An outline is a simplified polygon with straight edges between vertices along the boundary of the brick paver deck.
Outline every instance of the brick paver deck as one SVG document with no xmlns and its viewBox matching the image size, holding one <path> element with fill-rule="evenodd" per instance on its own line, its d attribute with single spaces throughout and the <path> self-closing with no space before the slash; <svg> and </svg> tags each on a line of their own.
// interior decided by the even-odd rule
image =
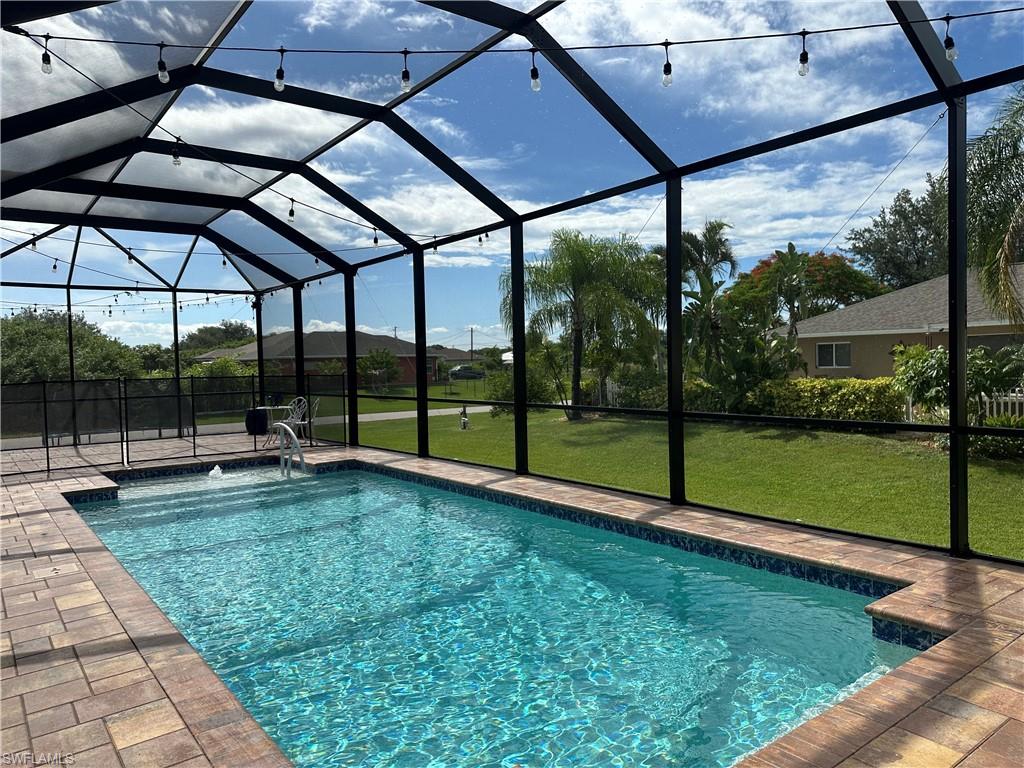
<svg viewBox="0 0 1024 768">
<path fill-rule="evenodd" d="M 229 691 L 81 519 L 61 494 L 71 491 L 112 488 L 115 484 L 92 467 L 43 476 L 5 477 L 0 493 L 3 532 L 2 723 L 3 753 L 75 754 L 75 766 L 282 766 L 290 764 Z M 961 560 L 911 546 L 885 543 L 669 504 L 647 498 L 370 449 L 316 448 L 306 454 L 311 466 L 355 459 L 467 484 L 526 496 L 758 551 L 909 585 L 867 607 L 870 614 L 950 634 L 947 639 L 745 759 L 742 768 L 876 768 L 902 766 L 928 768 L 1020 768 L 1024 756 L 1024 569 L 980 560 Z M 145 466 L 192 461 L 157 457 Z"/>
</svg>

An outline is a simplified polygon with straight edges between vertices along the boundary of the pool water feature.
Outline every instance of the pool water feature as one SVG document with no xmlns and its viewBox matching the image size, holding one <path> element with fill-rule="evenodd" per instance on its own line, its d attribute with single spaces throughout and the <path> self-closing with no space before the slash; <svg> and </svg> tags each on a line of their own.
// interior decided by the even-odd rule
<svg viewBox="0 0 1024 768">
<path fill-rule="evenodd" d="M 297 766 L 726 766 L 913 655 L 915 651 L 875 639 L 863 609 L 871 598 L 416 483 L 356 470 L 285 480 L 272 468 L 124 483 L 118 500 L 77 505 L 83 517 Z"/>
</svg>

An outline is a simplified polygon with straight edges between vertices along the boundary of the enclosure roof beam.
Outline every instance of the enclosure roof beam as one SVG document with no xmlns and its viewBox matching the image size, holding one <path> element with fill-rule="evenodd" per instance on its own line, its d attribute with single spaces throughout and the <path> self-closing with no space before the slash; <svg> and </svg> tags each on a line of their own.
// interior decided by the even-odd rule
<svg viewBox="0 0 1024 768">
<path fill-rule="evenodd" d="M 185 147 L 174 142 L 146 138 L 142 144 L 140 151 L 170 155 L 173 149 L 178 148 L 180 156 L 277 171 L 287 174 L 299 175 L 339 203 L 363 218 L 382 232 L 405 247 L 416 247 L 418 243 L 396 226 L 331 181 L 325 176 L 301 161 L 291 160 L 211 147 L 194 145 Z"/>
<path fill-rule="evenodd" d="M 296 282 L 297 278 L 238 245 L 228 238 L 203 225 L 187 222 L 159 221 L 102 215 L 29 209 L 4 206 L 0 208 L 0 219 L 77 226 L 98 227 L 112 229 L 201 236 L 223 249 L 228 249 L 241 260 L 283 283 Z"/>
<path fill-rule="evenodd" d="M 205 67 L 196 75 L 195 82 L 212 87 L 261 98 L 271 99 L 328 112 L 382 122 L 407 143 L 484 205 L 504 219 L 515 218 L 515 212 L 485 186 L 399 116 L 385 106 L 289 85 L 283 92 L 275 92 L 272 81 Z"/>
<path fill-rule="evenodd" d="M 179 190 L 83 179 L 65 179 L 47 184 L 45 189 L 59 192 L 174 204 L 237 210 L 247 215 L 333 268 L 343 270 L 349 267 L 348 263 L 307 236 L 282 221 L 250 200 L 226 195 Z"/>
<path fill-rule="evenodd" d="M 675 165 L 671 159 L 608 94 L 589 74 L 547 31 L 537 20 L 519 11 L 485 0 L 424 0 L 424 4 L 488 25 L 507 30 L 513 29 L 526 38 L 607 122 L 658 172 L 669 172 Z"/>
<path fill-rule="evenodd" d="M 946 59 L 944 45 L 935 32 L 926 15 L 916 0 L 887 0 L 887 5 L 903 31 L 936 88 L 945 94 L 950 87 L 961 83 L 962 79 L 954 64 Z"/>
<path fill-rule="evenodd" d="M 298 278 L 246 249 L 230 238 L 202 224 L 200 231 L 201 236 L 222 250 L 283 283 L 295 282 Z"/>
<path fill-rule="evenodd" d="M 22 24 L 40 19 L 66 14 L 96 6 L 108 4 L 115 0 L 5 0 L 0 6 L 0 23 L 5 27 Z"/>
<path fill-rule="evenodd" d="M 103 164 L 142 152 L 167 155 L 177 152 L 180 157 L 276 171 L 286 174 L 297 174 L 358 215 L 392 239 L 408 248 L 416 247 L 418 243 L 392 223 L 303 162 L 220 148 L 186 144 L 151 138 L 135 138 L 16 177 L 3 183 L 0 193 L 4 198 L 80 173 Z"/>
<path fill-rule="evenodd" d="M 94 227 L 94 231 L 107 240 L 117 248 L 127 255 L 129 262 L 136 263 L 152 276 L 169 289 L 174 287 L 169 282 L 129 249 L 124 246 L 100 227 Z"/>
<path fill-rule="evenodd" d="M 177 289 L 185 271 L 191 259 L 193 253 L 199 241 L 199 235 L 196 235 L 193 239 L 178 271 L 174 283 L 174 288 Z"/>
<path fill-rule="evenodd" d="M 170 83 L 161 83 L 159 78 L 149 75 L 136 80 L 116 85 L 104 90 L 98 90 L 60 102 L 3 118 L 0 122 L 0 142 L 5 143 L 62 125 L 67 124 L 133 103 L 176 91 L 195 82 L 197 72 L 202 68 L 189 64 L 169 71 Z"/>
<path fill-rule="evenodd" d="M 140 150 L 142 138 L 135 137 L 130 139 L 55 163 L 49 166 L 27 172 L 6 180 L 0 188 L 0 197 L 5 199 L 29 190 L 38 188 L 50 182 L 78 174 L 117 160 L 121 160 L 134 154 Z"/>
<path fill-rule="evenodd" d="M 62 224 L 51 228 L 45 232 L 31 237 L 23 242 L 5 250 L 0 256 L 0 259 L 26 247 L 29 247 L 65 228 Z"/>
</svg>

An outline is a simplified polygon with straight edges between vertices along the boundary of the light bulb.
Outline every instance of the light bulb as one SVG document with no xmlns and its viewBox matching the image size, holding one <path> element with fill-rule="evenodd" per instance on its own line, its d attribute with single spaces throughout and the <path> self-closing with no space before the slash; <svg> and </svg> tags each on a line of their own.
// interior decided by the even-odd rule
<svg viewBox="0 0 1024 768">
<path fill-rule="evenodd" d="M 530 86 L 532 91 L 537 92 L 541 91 L 541 84 L 538 67 L 533 66 L 530 71 L 531 84 Z"/>
<path fill-rule="evenodd" d="M 295 219 L 294 200 L 291 201 L 291 206 L 288 212 L 288 222 L 293 223 Z"/>
<path fill-rule="evenodd" d="M 52 265 L 52 271 L 56 273 L 58 269 L 58 265 L 56 259 L 55 259 Z"/>
<path fill-rule="evenodd" d="M 478 236 L 478 246 L 482 247 L 483 243 L 483 237 L 479 235 Z"/>
<path fill-rule="evenodd" d="M 806 76 L 809 72 L 809 57 L 806 51 L 802 51 L 800 57 L 800 64 L 798 70 L 798 74 L 802 77 Z"/>
<path fill-rule="evenodd" d="M 947 35 L 944 40 L 945 54 L 947 61 L 954 62 L 958 57 L 959 53 L 951 36 Z"/>
<path fill-rule="evenodd" d="M 403 49 L 402 53 L 403 57 L 403 68 L 401 74 L 401 93 L 408 93 L 411 89 L 411 75 L 408 66 L 408 57 L 409 53 L 408 49 Z"/>
<path fill-rule="evenodd" d="M 159 82 L 163 84 L 166 84 L 170 82 L 170 78 L 166 64 L 162 57 L 162 47 L 161 52 L 157 65 L 158 72 L 157 74 Z"/>
<path fill-rule="evenodd" d="M 379 242 L 378 235 L 376 229 L 374 229 L 373 244 L 374 248 L 377 248 L 379 246 Z"/>
<path fill-rule="evenodd" d="M 276 92 L 283 92 L 285 88 L 284 77 L 284 71 L 282 67 L 279 67 L 276 71 L 275 79 L 273 87 Z"/>
<path fill-rule="evenodd" d="M 41 69 L 42 73 L 48 75 L 52 73 L 52 66 L 50 54 L 46 51 L 43 51 L 41 59 Z"/>
<path fill-rule="evenodd" d="M 227 265 L 226 256 L 222 256 L 222 268 L 227 268 Z"/>
<path fill-rule="evenodd" d="M 182 163 L 178 150 L 174 149 L 172 152 L 172 166 L 180 166 Z"/>
<path fill-rule="evenodd" d="M 662 84 L 664 87 L 668 87 L 672 84 L 673 80 L 672 70 L 672 66 L 670 62 L 666 61 L 663 67 L 663 73 Z"/>
</svg>

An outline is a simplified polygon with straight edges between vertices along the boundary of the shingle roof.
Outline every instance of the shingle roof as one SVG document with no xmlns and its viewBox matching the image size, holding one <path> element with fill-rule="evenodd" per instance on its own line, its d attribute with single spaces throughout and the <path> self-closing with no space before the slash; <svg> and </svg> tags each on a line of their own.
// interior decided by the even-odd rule
<svg viewBox="0 0 1024 768">
<path fill-rule="evenodd" d="M 344 358 L 346 354 L 346 331 L 317 331 L 303 334 L 306 359 L 327 358 Z M 356 331 L 356 346 L 357 356 L 362 356 L 373 350 L 387 349 L 398 357 L 415 357 L 415 344 L 398 338 Z M 288 332 L 264 336 L 264 358 L 269 360 L 276 359 L 291 359 L 294 355 L 294 335 Z M 253 342 L 242 347 L 215 349 L 198 356 L 196 360 L 204 362 L 226 357 L 250 363 L 257 359 L 257 343 Z M 437 352 L 428 348 L 427 357 L 437 357 Z"/>
<path fill-rule="evenodd" d="M 948 276 L 943 276 L 901 289 L 796 323 L 797 333 L 802 336 L 876 332 L 880 333 L 912 330 L 943 329 L 948 325 Z M 969 324 L 1005 324 L 1006 320 L 996 315 L 986 304 L 974 274 L 969 274 L 967 289 L 967 319 Z M 1018 295 L 1024 297 L 1024 263 L 1018 263 L 1014 269 L 1015 281 Z"/>
</svg>

